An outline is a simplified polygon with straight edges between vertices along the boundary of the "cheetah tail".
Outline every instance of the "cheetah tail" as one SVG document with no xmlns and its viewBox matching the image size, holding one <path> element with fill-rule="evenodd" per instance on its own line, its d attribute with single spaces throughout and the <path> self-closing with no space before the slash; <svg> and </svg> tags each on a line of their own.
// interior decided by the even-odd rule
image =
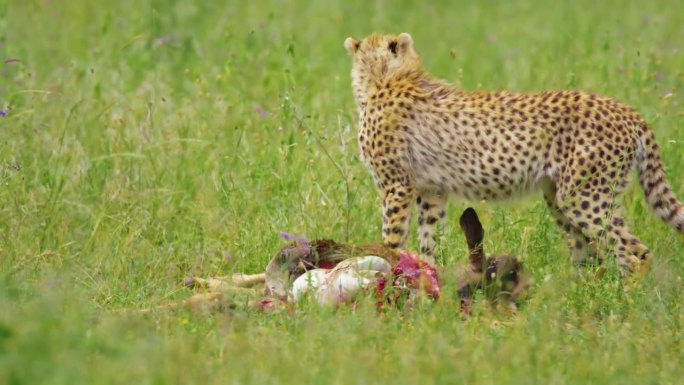
<svg viewBox="0 0 684 385">
<path fill-rule="evenodd" d="M 660 157 L 658 145 L 656 144 L 654 135 L 651 129 L 644 125 L 644 134 L 641 139 L 640 146 L 637 158 L 637 168 L 639 180 L 648 203 L 662 220 L 680 232 L 684 234 L 684 204 L 677 199 L 667 181 Z"/>
</svg>

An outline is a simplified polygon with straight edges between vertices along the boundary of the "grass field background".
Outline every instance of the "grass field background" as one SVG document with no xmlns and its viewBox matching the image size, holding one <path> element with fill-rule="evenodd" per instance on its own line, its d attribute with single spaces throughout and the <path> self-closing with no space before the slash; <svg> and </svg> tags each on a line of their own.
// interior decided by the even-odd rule
<svg viewBox="0 0 684 385">
<path fill-rule="evenodd" d="M 278 231 L 353 242 L 375 241 L 380 238 L 381 218 L 374 184 L 358 157 L 354 106 L 349 77 L 351 62 L 342 46 L 346 36 L 362 37 L 372 32 L 410 32 L 427 70 L 465 89 L 526 91 L 573 88 L 609 95 L 636 107 L 654 127 L 672 189 L 684 198 L 684 3 L 673 1 L 436 1 L 432 2 L 298 1 L 68 1 L 0 0 L 0 132 L 0 384 L 88 384 L 111 383 L 160 384 L 443 384 L 678 384 L 684 377 L 684 238 L 652 216 L 635 182 L 624 197 L 626 220 L 656 256 L 651 272 L 639 288 L 626 291 L 613 273 L 598 281 L 581 277 L 571 267 L 565 246 L 539 196 L 504 204 L 474 203 L 487 229 L 485 249 L 519 255 L 535 279 L 531 296 L 516 317 L 498 314 L 479 304 L 471 320 L 462 321 L 447 278 L 444 297 L 433 307 L 379 316 L 371 308 L 334 312 L 306 306 L 294 314 L 261 314 L 242 311 L 207 316 L 181 312 L 139 316 L 137 309 L 169 303 L 192 294 L 178 283 L 189 274 L 201 276 L 260 271 L 282 244 Z M 456 219 L 467 203 L 452 200 L 437 260 L 450 267 L 465 259 L 465 242 Z"/>
</svg>

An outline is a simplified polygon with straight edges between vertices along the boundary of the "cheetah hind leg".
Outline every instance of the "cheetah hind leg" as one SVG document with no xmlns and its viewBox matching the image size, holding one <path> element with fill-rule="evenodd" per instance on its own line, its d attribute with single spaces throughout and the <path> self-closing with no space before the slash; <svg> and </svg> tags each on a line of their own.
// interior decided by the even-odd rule
<svg viewBox="0 0 684 385">
<path fill-rule="evenodd" d="M 598 243 L 601 249 L 611 247 L 623 277 L 635 275 L 642 276 L 646 274 L 652 260 L 652 255 L 647 247 L 635 236 L 629 230 L 616 207 L 607 203 L 616 199 L 611 192 L 604 188 L 594 187 L 588 182 L 573 194 L 558 192 L 556 198 L 561 211 L 575 229 L 579 229 L 586 238 Z M 568 197 L 563 201 L 558 198 L 562 196 Z"/>
<path fill-rule="evenodd" d="M 416 201 L 418 208 L 418 235 L 420 246 L 420 251 L 427 262 L 434 265 L 434 251 L 436 243 L 435 237 L 437 221 L 443 222 L 445 217 L 445 211 L 448 194 L 444 191 L 419 191 Z"/>
<path fill-rule="evenodd" d="M 558 228 L 564 233 L 571 256 L 572 262 L 578 266 L 591 266 L 601 264 L 602 260 L 598 255 L 596 244 L 584 235 L 580 229 L 574 226 L 561 210 L 556 200 L 556 190 L 555 185 L 549 184 L 543 191 L 544 199 Z"/>
</svg>

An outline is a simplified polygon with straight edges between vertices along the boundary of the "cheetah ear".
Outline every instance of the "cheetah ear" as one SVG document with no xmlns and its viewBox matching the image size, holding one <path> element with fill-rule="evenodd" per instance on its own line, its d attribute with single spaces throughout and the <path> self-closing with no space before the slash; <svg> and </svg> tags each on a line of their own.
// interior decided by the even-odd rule
<svg viewBox="0 0 684 385">
<path fill-rule="evenodd" d="M 460 218 L 460 225 L 465 235 L 469 252 L 469 258 L 471 265 L 478 271 L 482 270 L 485 258 L 483 247 L 484 230 L 474 209 L 469 207 L 463 213 Z"/>
<path fill-rule="evenodd" d="M 344 42 L 344 46 L 348 53 L 352 55 L 354 55 L 358 49 L 360 43 L 356 40 L 350 37 L 347 37 Z"/>
<path fill-rule="evenodd" d="M 413 47 L 413 40 L 409 33 L 400 33 L 398 37 L 399 46 L 401 51 L 404 52 Z"/>
</svg>

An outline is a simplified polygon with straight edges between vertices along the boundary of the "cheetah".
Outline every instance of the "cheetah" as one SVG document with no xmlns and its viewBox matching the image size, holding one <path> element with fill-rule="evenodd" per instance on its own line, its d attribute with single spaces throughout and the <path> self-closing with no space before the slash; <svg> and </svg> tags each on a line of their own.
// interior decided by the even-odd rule
<svg viewBox="0 0 684 385">
<path fill-rule="evenodd" d="M 652 256 L 648 248 L 629 230 L 620 214 L 616 200 L 628 184 L 631 170 L 635 168 L 647 201 L 661 219 L 684 234 L 684 206 L 674 195 L 667 181 L 653 133 L 642 116 L 629 107 L 607 97 L 571 90 L 524 93 L 467 91 L 458 89 L 424 71 L 410 35 L 403 33 L 397 35 L 370 35 L 359 41 L 349 37 L 343 44 L 352 57 L 352 88 L 359 114 L 358 140 L 362 159 L 371 172 L 382 198 L 383 220 L 382 242 L 391 249 L 403 249 L 406 244 L 414 201 L 418 208 L 418 235 L 421 253 L 434 264 L 435 230 L 437 221 L 444 222 L 448 194 L 468 200 L 501 200 L 540 190 L 555 222 L 568 238 L 571 257 L 577 263 L 601 263 L 600 253 L 612 252 L 623 275 L 641 275 L 648 271 Z"/>
</svg>

